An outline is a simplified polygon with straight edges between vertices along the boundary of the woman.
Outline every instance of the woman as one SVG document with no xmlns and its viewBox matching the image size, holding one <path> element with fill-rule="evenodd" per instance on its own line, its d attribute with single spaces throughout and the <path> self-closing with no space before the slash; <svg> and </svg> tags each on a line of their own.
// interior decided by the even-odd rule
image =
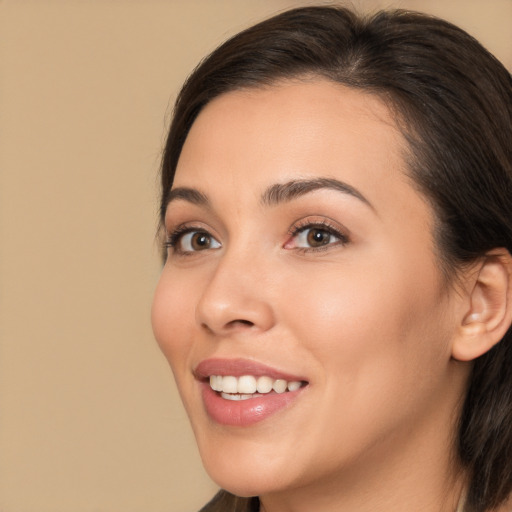
<svg viewBox="0 0 512 512">
<path fill-rule="evenodd" d="M 512 317 L 512 208 L 512 82 L 510 74 L 470 36 L 447 22 L 416 13 L 392 10 L 365 19 L 344 8 L 311 7 L 288 11 L 238 34 L 211 54 L 190 76 L 178 98 L 163 160 L 161 218 L 166 234 L 166 263 L 154 298 L 153 323 L 156 338 L 170 363 L 193 428 L 206 471 L 224 490 L 203 510 L 316 511 L 508 511 L 507 499 L 512 490 L 512 346 L 509 329 Z"/>
</svg>

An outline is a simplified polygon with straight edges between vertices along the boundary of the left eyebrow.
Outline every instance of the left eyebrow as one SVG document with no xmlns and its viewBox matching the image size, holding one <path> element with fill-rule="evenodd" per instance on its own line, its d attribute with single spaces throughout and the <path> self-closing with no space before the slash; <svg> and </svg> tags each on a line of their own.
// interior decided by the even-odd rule
<svg viewBox="0 0 512 512">
<path fill-rule="evenodd" d="M 318 178 L 314 179 L 306 179 L 294 180 L 281 184 L 275 184 L 269 187 L 262 195 L 261 200 L 262 204 L 269 206 L 274 206 L 283 202 L 287 202 L 314 191 L 321 189 L 332 189 L 352 196 L 358 199 L 368 206 L 373 210 L 375 210 L 373 206 L 364 195 L 355 188 L 344 182 L 331 178 Z"/>
</svg>

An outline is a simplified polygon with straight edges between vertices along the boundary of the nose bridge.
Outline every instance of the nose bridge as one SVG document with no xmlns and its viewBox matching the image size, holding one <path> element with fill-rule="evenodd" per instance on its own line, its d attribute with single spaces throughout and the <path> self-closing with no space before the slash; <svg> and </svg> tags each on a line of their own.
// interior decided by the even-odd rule
<svg viewBox="0 0 512 512">
<path fill-rule="evenodd" d="M 263 254 L 259 254 L 249 245 L 241 241 L 236 245 L 225 248 L 219 258 L 215 268 L 211 274 L 211 278 L 204 288 L 196 309 L 196 318 L 198 323 L 214 333 L 225 335 L 237 331 L 250 329 L 256 331 L 265 331 L 271 328 L 274 322 L 274 312 L 268 294 L 266 265 L 267 261 Z"/>
</svg>

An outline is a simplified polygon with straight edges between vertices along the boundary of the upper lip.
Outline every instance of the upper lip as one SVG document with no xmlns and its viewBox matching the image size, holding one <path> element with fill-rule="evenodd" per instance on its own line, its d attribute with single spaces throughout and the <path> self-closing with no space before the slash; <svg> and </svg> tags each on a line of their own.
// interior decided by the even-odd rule
<svg viewBox="0 0 512 512">
<path fill-rule="evenodd" d="M 198 379 L 203 380 L 208 378 L 212 375 L 233 376 L 238 377 L 246 375 L 251 375 L 256 377 L 263 376 L 267 376 L 274 379 L 282 379 L 288 381 L 308 381 L 303 376 L 295 375 L 291 373 L 279 370 L 259 362 L 253 360 L 237 358 L 231 359 L 210 358 L 202 361 L 195 367 L 194 374 Z"/>
</svg>

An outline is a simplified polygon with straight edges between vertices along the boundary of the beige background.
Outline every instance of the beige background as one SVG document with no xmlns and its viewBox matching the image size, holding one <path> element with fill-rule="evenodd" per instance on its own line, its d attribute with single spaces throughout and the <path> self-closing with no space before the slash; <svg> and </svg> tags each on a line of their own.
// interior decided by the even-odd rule
<svg viewBox="0 0 512 512">
<path fill-rule="evenodd" d="M 0 508 L 0 512 L 167 512 L 196 510 L 216 489 L 203 473 L 170 373 L 153 340 L 149 320 L 150 303 L 160 264 L 154 240 L 157 204 L 157 170 L 171 103 L 180 84 L 197 61 L 227 36 L 256 21 L 285 7 L 310 3 L 290 0 L 124 0 L 0 0 Z M 512 0 L 379 1 L 353 2 L 362 7 L 395 5 L 423 10 L 449 18 L 473 33 L 512 69 Z"/>
</svg>

